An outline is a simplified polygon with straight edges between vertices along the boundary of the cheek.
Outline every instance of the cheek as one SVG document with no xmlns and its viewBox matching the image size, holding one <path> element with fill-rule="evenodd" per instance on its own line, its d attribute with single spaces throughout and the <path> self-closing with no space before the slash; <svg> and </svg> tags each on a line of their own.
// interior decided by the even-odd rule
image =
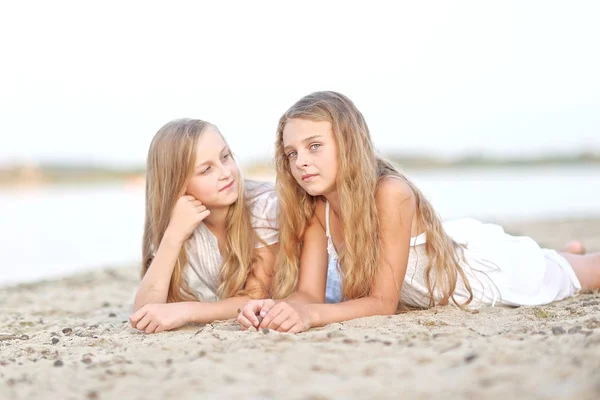
<svg viewBox="0 0 600 400">
<path fill-rule="evenodd" d="M 214 185 L 211 186 L 208 181 L 208 179 L 203 179 L 194 178 L 188 185 L 187 190 L 187 194 L 194 196 L 198 200 L 203 201 L 214 196 L 214 192 L 215 190 Z"/>
<path fill-rule="evenodd" d="M 229 168 L 232 174 L 235 178 L 238 178 L 240 175 L 240 173 L 238 165 L 236 163 L 232 163 L 231 167 Z"/>
</svg>

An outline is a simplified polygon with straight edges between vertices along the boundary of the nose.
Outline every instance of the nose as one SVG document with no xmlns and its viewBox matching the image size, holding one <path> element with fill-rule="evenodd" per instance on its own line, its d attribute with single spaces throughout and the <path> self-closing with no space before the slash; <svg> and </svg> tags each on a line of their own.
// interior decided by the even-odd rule
<svg viewBox="0 0 600 400">
<path fill-rule="evenodd" d="M 221 163 L 220 170 L 220 179 L 223 180 L 228 180 L 232 175 L 232 171 L 226 166 L 222 164 Z"/>
<path fill-rule="evenodd" d="M 299 152 L 296 158 L 296 164 L 297 168 L 302 169 L 308 167 L 310 164 L 309 156 L 303 153 Z"/>
</svg>

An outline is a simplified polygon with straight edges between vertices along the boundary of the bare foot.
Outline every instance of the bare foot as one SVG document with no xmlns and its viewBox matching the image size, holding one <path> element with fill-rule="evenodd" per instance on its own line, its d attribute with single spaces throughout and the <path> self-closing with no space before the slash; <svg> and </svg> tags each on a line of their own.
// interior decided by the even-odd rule
<svg viewBox="0 0 600 400">
<path fill-rule="evenodd" d="M 583 255 L 586 251 L 581 241 L 573 240 L 568 242 L 565 248 L 565 252 L 573 254 Z"/>
</svg>

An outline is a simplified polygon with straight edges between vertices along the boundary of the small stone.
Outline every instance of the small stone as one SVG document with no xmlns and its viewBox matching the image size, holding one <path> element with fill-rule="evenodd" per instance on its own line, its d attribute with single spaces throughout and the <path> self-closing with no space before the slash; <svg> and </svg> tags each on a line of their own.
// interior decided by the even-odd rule
<svg viewBox="0 0 600 400">
<path fill-rule="evenodd" d="M 465 362 L 468 363 L 472 362 L 473 361 L 478 357 L 477 354 L 473 353 L 468 355 L 465 357 Z"/>
<path fill-rule="evenodd" d="M 571 334 L 580 333 L 582 330 L 582 326 L 576 326 L 568 330 L 568 333 Z"/>
<path fill-rule="evenodd" d="M 198 353 L 198 357 L 202 357 L 206 356 L 207 352 L 206 354 L 206 351 L 202 350 Z"/>
<path fill-rule="evenodd" d="M 269 328 L 263 328 L 262 330 L 263 334 L 269 334 L 270 331 Z"/>
<path fill-rule="evenodd" d="M 69 335 L 74 331 L 71 328 L 67 327 L 68 328 L 64 328 L 62 331 L 63 334 Z"/>
<path fill-rule="evenodd" d="M 103 309 L 104 308 L 110 307 L 110 303 L 108 302 L 103 302 L 102 305 Z"/>
<path fill-rule="evenodd" d="M 52 340 L 52 344 L 57 344 L 59 341 L 60 340 L 56 337 L 53 337 Z"/>
<path fill-rule="evenodd" d="M 564 328 L 559 326 L 552 328 L 552 333 L 555 335 L 561 335 L 566 333 Z"/>
<path fill-rule="evenodd" d="M 95 391 L 90 391 L 89 393 L 88 391 L 87 398 L 90 400 L 95 400 L 99 399 L 98 393 Z"/>
<path fill-rule="evenodd" d="M 57 360 L 52 364 L 56 367 L 62 367 L 64 364 L 62 360 Z"/>
<path fill-rule="evenodd" d="M 90 354 L 86 354 L 82 356 L 81 362 L 87 365 L 91 364 L 92 363 L 92 359 Z"/>
<path fill-rule="evenodd" d="M 584 306 L 592 306 L 599 305 L 600 303 L 599 301 L 588 301 L 590 302 L 585 302 L 581 304 Z"/>
<path fill-rule="evenodd" d="M 173 360 L 169 358 L 170 359 L 168 359 L 164 362 L 166 362 L 166 365 L 171 365 L 173 362 Z"/>
<path fill-rule="evenodd" d="M 24 334 L 22 335 L 21 335 L 20 339 L 23 340 L 28 340 L 29 338 L 29 336 Z"/>
<path fill-rule="evenodd" d="M 113 318 L 117 316 L 116 315 L 114 312 L 111 312 L 109 315 L 109 317 Z"/>
</svg>

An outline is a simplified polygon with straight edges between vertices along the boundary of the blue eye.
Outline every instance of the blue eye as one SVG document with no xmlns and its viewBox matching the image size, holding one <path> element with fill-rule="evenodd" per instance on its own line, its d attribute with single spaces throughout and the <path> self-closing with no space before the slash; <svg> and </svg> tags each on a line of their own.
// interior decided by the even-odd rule
<svg viewBox="0 0 600 400">
<path fill-rule="evenodd" d="M 288 153 L 287 156 L 288 158 L 292 158 L 296 156 L 297 153 L 294 151 L 292 151 Z"/>
<path fill-rule="evenodd" d="M 225 153 L 227 154 L 224 154 L 222 158 L 225 160 L 229 158 L 230 158 L 231 154 L 230 156 L 230 153 Z"/>
<path fill-rule="evenodd" d="M 309 148 L 312 150 L 316 150 L 321 147 L 321 144 L 317 143 L 313 143 L 315 144 L 311 144 Z"/>
</svg>

